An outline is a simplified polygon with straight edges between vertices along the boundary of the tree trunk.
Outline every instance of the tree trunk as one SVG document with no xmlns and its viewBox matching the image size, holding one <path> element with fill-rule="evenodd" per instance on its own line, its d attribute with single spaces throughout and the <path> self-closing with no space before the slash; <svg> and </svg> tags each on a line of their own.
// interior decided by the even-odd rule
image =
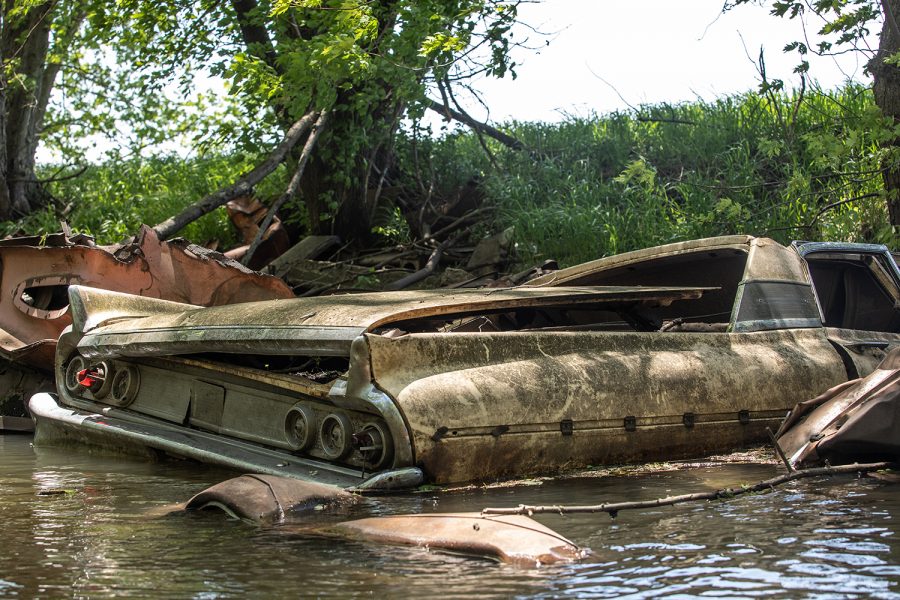
<svg viewBox="0 0 900 600">
<path fill-rule="evenodd" d="M 393 127 L 382 119 L 384 129 L 380 130 L 376 127 L 369 142 L 357 148 L 346 181 L 332 176 L 335 167 L 317 155 L 311 158 L 301 185 L 301 194 L 306 208 L 310 233 L 317 235 L 336 235 L 345 241 L 365 245 L 372 235 L 372 223 L 378 198 L 379 179 L 389 163 L 390 152 L 386 143 L 393 131 Z M 353 116 L 337 108 L 327 134 L 331 152 L 341 151 L 352 144 L 343 140 L 352 138 L 355 125 Z M 373 114 L 386 112 L 394 108 L 385 102 L 385 106 L 373 107 Z"/>
<path fill-rule="evenodd" d="M 335 234 L 347 241 L 364 242 L 371 234 L 371 224 L 380 185 L 385 154 L 383 150 L 395 127 L 396 100 L 390 89 L 384 89 L 380 96 L 374 93 L 369 112 L 375 125 L 366 131 L 367 140 L 361 143 L 358 139 L 363 126 L 357 122 L 359 107 L 350 109 L 353 94 L 359 94 L 358 90 L 340 93 L 331 113 L 328 130 L 317 143 L 317 150 L 309 159 L 300 182 L 299 195 L 305 208 L 307 231 L 312 234 Z M 278 60 L 280 46 L 310 39 L 320 32 L 299 26 L 267 29 L 266 3 L 259 0 L 230 0 L 230 8 L 236 16 L 242 40 L 248 52 L 263 61 L 277 73 L 284 71 Z M 379 24 L 379 32 L 367 50 L 376 56 L 381 50 L 380 45 L 396 26 L 399 8 L 396 0 L 376 0 L 368 4 L 374 18 Z M 284 123 L 289 111 L 277 97 L 270 106 L 280 122 Z M 336 174 L 336 163 L 346 170 Z M 293 157 L 300 159 L 296 148 Z M 379 164 L 377 169 L 372 168 L 372 163 Z"/>
<path fill-rule="evenodd" d="M 896 123 L 900 123 L 900 69 L 897 65 L 887 63 L 886 59 L 900 52 L 900 29 L 897 18 L 900 14 L 900 0 L 881 0 L 884 21 L 880 39 L 878 53 L 868 66 L 875 80 L 873 88 L 876 103 L 884 115 L 892 119 Z M 889 158 L 889 163 L 883 165 L 883 180 L 887 196 L 890 224 L 896 228 L 900 227 L 900 163 L 895 155 Z M 900 153 L 900 139 L 894 139 L 890 144 Z"/>
<path fill-rule="evenodd" d="M 5 194 L 0 195 L 0 220 L 8 220 L 18 215 L 26 215 L 43 202 L 44 192 L 35 175 L 35 156 L 42 119 L 58 67 L 48 71 L 46 62 L 50 44 L 50 33 L 53 20 L 54 3 L 50 1 L 36 5 L 23 14 L 9 18 L 10 2 L 4 6 L 3 25 L 0 46 L 4 68 L 11 62 L 16 78 L 12 86 L 3 81 L 5 116 L 3 141 Z"/>
<path fill-rule="evenodd" d="M 11 206 L 7 176 L 7 168 L 8 162 L 7 157 L 6 134 L 6 115 L 7 111 L 6 94 L 7 87 L 4 69 L 0 68 L 0 220 L 5 220 L 11 213 Z M 5 58 L 0 53 L 0 67 L 2 67 Z"/>
</svg>

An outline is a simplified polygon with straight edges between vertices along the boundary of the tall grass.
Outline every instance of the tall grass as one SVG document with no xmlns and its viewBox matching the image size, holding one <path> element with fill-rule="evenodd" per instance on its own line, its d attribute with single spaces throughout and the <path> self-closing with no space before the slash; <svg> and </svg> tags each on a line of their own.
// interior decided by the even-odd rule
<svg viewBox="0 0 900 600">
<path fill-rule="evenodd" d="M 486 139 L 495 159 L 490 163 L 472 132 L 458 133 L 433 141 L 430 150 L 439 189 L 457 185 L 461 174 L 481 173 L 489 202 L 498 207 L 494 230 L 514 225 L 519 259 L 525 264 L 551 257 L 569 265 L 601 256 L 672 241 L 734 233 L 766 235 L 784 242 L 799 238 L 897 243 L 887 221 L 879 167 L 883 153 L 877 144 L 885 128 L 868 89 L 851 85 L 832 92 L 816 90 L 803 96 L 745 94 L 707 102 L 646 106 L 637 110 L 587 118 L 571 117 L 560 123 L 510 123 L 504 128 L 527 145 L 528 152 L 514 151 Z"/>
<path fill-rule="evenodd" d="M 834 91 L 813 90 L 802 96 L 745 94 L 704 102 L 645 106 L 637 110 L 587 118 L 571 117 L 559 123 L 507 123 L 504 128 L 527 145 L 527 151 L 515 151 L 465 130 L 438 138 L 405 136 L 397 140 L 394 172 L 387 187 L 408 203 L 424 202 L 427 190 L 433 205 L 453 197 L 468 182 L 478 180 L 494 217 L 477 225 L 475 235 L 514 227 L 518 261 L 529 265 L 550 257 L 568 265 L 602 256 L 673 241 L 733 233 L 767 235 L 784 242 L 797 239 L 897 242 L 888 224 L 879 167 L 886 156 L 879 144 L 892 129 L 879 115 L 869 89 L 852 84 Z M 64 215 L 74 229 L 95 235 L 100 243 L 111 243 L 135 232 L 141 223 L 156 224 L 250 169 L 258 156 L 222 156 L 188 161 L 167 157 L 94 166 L 79 178 L 54 183 L 51 191 L 68 205 Z M 181 234 L 197 243 L 217 239 L 228 245 L 235 237 L 221 209 L 189 226 Z M 19 223 L 5 224 L 6 233 L 16 229 L 32 232 L 57 230 L 56 212 L 48 210 Z M 384 205 L 378 212 L 391 222 L 376 224 L 379 233 L 401 240 L 409 237 L 398 209 Z M 281 193 L 286 174 L 281 169 L 256 189 L 263 201 Z M 304 223 L 302 215 L 281 215 L 290 222 Z"/>
</svg>

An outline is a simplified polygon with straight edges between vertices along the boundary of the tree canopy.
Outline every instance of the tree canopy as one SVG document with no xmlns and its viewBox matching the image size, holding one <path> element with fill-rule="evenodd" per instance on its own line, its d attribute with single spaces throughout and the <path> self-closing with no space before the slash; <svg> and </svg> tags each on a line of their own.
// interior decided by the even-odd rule
<svg viewBox="0 0 900 600">
<path fill-rule="evenodd" d="M 34 154 L 38 140 L 65 160 L 78 161 L 86 147 L 103 137 L 115 140 L 114 150 L 121 156 L 189 137 L 199 152 L 220 148 L 260 156 L 266 154 L 297 120 L 313 112 L 330 114 L 296 190 L 303 199 L 305 210 L 295 211 L 309 232 L 332 230 L 353 239 L 366 236 L 372 214 L 390 169 L 392 137 L 403 119 L 418 116 L 434 105 L 456 108 L 453 91 L 475 75 L 501 77 L 514 72 L 510 29 L 517 19 L 517 2 L 487 0 L 121 0 L 115 3 L 93 0 L 5 1 L 2 11 L 2 104 L 7 120 L 4 128 L 0 220 L 23 215 L 48 201 L 34 174 Z M 210 77 L 226 81 L 229 95 L 221 98 L 203 87 Z M 300 160 L 299 146 L 288 154 L 288 162 Z"/>
</svg>

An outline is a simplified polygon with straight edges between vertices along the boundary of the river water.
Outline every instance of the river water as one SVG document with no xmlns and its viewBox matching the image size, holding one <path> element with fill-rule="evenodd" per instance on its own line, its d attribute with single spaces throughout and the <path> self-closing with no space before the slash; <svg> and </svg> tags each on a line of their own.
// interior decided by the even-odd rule
<svg viewBox="0 0 900 600">
<path fill-rule="evenodd" d="M 900 597 L 900 486 L 873 479 L 850 476 L 796 481 L 764 494 L 743 496 L 729 500 L 621 513 L 615 520 L 605 515 L 537 516 L 547 526 L 594 552 L 588 559 L 576 564 L 528 569 L 419 549 L 306 537 L 295 524 L 265 528 L 227 519 L 219 512 L 160 517 L 163 508 L 235 474 L 192 463 L 171 461 L 155 462 L 92 454 L 76 449 L 32 448 L 30 436 L 0 436 L 0 597 L 151 597 L 155 598 L 302 597 L 562 597 L 782 597 L 799 598 Z M 685 468 L 537 482 L 527 485 L 429 492 L 367 500 L 357 513 L 378 514 L 430 511 L 476 511 L 486 507 L 647 499 L 750 483 L 776 475 L 780 469 L 773 464 L 707 464 Z"/>
</svg>

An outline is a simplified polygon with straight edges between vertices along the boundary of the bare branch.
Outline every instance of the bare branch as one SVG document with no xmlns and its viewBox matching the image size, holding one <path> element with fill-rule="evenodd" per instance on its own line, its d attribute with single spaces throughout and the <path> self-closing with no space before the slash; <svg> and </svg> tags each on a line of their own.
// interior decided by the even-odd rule
<svg viewBox="0 0 900 600">
<path fill-rule="evenodd" d="M 164 240 L 170 238 L 188 224 L 224 204 L 233 198 L 250 193 L 253 188 L 276 168 L 284 160 L 288 153 L 299 141 L 312 124 L 313 119 L 317 116 L 315 112 L 309 112 L 292 125 L 283 139 L 264 161 L 234 183 L 212 193 L 185 209 L 180 213 L 155 226 L 154 229 L 159 238 Z"/>
<path fill-rule="evenodd" d="M 456 241 L 456 236 L 438 245 L 431 254 L 424 267 L 388 285 L 385 289 L 391 291 L 395 291 L 404 289 L 426 278 L 434 272 L 442 259 L 444 251 Z"/>
<path fill-rule="evenodd" d="M 271 224 L 277 212 L 283 205 L 287 201 L 294 198 L 299 191 L 301 179 L 307 163 L 320 134 L 327 124 L 329 112 L 324 110 L 319 116 L 307 139 L 298 162 L 295 172 L 286 190 L 276 201 L 269 210 L 248 250 L 243 259 L 243 264 L 249 265 L 252 258 L 262 241 L 265 232 Z"/>
<path fill-rule="evenodd" d="M 745 494 L 768 490 L 778 485 L 799 479 L 813 476 L 871 472 L 893 467 L 895 463 L 879 462 L 878 463 L 858 464 L 797 470 L 751 485 L 738 488 L 724 488 L 713 491 L 665 497 L 653 500 L 597 504 L 599 505 L 568 505 L 536 506 L 522 505 L 512 508 L 484 508 L 481 514 L 508 515 L 530 515 L 543 513 L 566 514 L 606 512 L 614 518 L 619 511 L 660 507 L 695 501 L 725 499 Z"/>
<path fill-rule="evenodd" d="M 485 123 L 477 121 L 469 115 L 451 108 L 446 104 L 442 104 L 429 98 L 427 108 L 440 114 L 446 118 L 455 120 L 464 124 L 470 127 L 474 130 L 492 138 L 515 150 L 522 150 L 526 149 L 525 144 L 513 137 Z"/>
</svg>

